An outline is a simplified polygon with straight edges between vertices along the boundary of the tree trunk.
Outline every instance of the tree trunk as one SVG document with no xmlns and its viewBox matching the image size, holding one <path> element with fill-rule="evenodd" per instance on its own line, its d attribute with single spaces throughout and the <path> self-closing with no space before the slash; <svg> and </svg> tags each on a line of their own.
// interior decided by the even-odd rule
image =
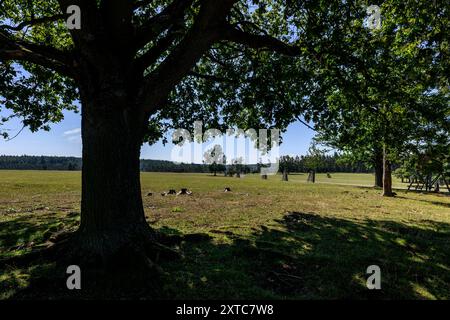
<svg viewBox="0 0 450 320">
<path fill-rule="evenodd" d="M 393 191 L 392 190 L 392 178 L 391 165 L 387 155 L 386 149 L 384 149 L 383 156 L 383 196 L 389 197 L 393 197 L 394 195 Z"/>
<path fill-rule="evenodd" d="M 125 105 L 125 100 L 96 97 L 88 100 L 83 104 L 82 125 L 83 158 L 82 181 L 81 225 L 76 235 L 77 242 L 76 247 L 84 258 L 99 260 L 105 264 L 110 264 L 110 260 L 114 259 L 124 253 L 136 253 L 145 251 L 145 246 L 155 238 L 154 233 L 146 221 L 143 206 L 140 182 L 140 150 L 142 142 L 142 136 L 141 123 L 132 116 Z"/>
<path fill-rule="evenodd" d="M 382 188 L 383 188 L 383 170 L 384 165 L 383 160 L 383 152 L 376 149 L 375 154 L 374 162 L 375 174 L 375 187 Z"/>
<path fill-rule="evenodd" d="M 308 176 L 307 181 L 310 182 L 315 183 L 315 170 L 310 170 Z"/>
<path fill-rule="evenodd" d="M 439 178 L 436 182 L 434 192 L 439 193 L 440 191 L 440 183 Z"/>
</svg>

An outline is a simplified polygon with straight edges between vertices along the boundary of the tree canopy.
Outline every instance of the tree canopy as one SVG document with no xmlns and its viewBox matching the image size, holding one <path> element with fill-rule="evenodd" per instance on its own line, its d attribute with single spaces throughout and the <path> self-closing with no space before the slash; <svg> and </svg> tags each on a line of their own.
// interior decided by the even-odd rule
<svg viewBox="0 0 450 320">
<path fill-rule="evenodd" d="M 139 175 L 140 169 L 139 154 L 143 142 L 156 142 L 170 128 L 190 128 L 200 119 L 208 129 L 237 126 L 241 129 L 276 128 L 282 130 L 301 116 L 308 122 L 314 122 L 318 130 L 337 137 L 339 143 L 354 144 L 356 135 L 364 143 L 374 143 L 373 137 L 379 135 L 382 147 L 390 153 L 397 152 L 410 137 L 411 124 L 418 123 L 424 130 L 432 126 L 437 135 L 444 135 L 449 120 L 448 103 L 448 1 L 388 0 L 369 4 L 380 6 L 383 20 L 379 30 L 372 28 L 367 10 L 369 2 L 361 0 L 115 0 L 0 0 L 0 92 L 1 124 L 16 116 L 33 131 L 49 128 L 49 123 L 61 121 L 64 109 L 75 110 L 81 104 L 83 155 L 81 226 L 72 241 L 70 253 L 82 260 L 107 261 L 117 252 L 136 253 L 133 259 L 143 259 L 149 250 L 154 252 L 157 237 L 145 221 Z M 80 28 L 68 29 L 65 22 L 71 16 L 68 6 L 77 6 L 81 9 Z M 232 158 L 237 173 L 241 172 L 241 162 Z"/>
<path fill-rule="evenodd" d="M 165 1 L 33 1 L 5 0 L 0 2 L 1 86 L 2 106 L 12 111 L 8 117 L 20 117 L 31 130 L 48 129 L 48 123 L 62 120 L 62 109 L 75 109 L 73 101 L 83 99 L 79 89 L 93 90 L 99 83 L 87 83 L 85 72 L 104 74 L 109 67 L 119 61 L 127 61 L 114 73 L 129 84 L 121 94 L 136 97 L 142 107 L 140 112 L 150 119 L 146 140 L 152 142 L 170 127 L 188 127 L 196 120 L 201 120 L 210 127 L 232 124 L 245 128 L 254 127 L 276 127 L 282 129 L 304 112 L 311 111 L 307 118 L 317 119 L 317 112 L 311 108 L 323 105 L 323 87 L 317 84 L 330 84 L 331 79 L 322 77 L 316 63 L 335 72 L 338 65 L 351 64 L 353 70 L 361 64 L 350 51 L 364 38 L 357 35 L 368 31 L 362 26 L 367 11 L 363 1 L 242 1 L 232 0 L 210 1 L 181 0 Z M 81 30 L 69 30 L 65 27 L 66 9 L 71 4 L 80 5 L 81 13 Z M 90 67 L 82 71 L 84 62 Z M 350 40 L 353 47 L 346 47 Z M 96 54 L 87 52 L 96 49 Z M 347 87 L 354 84 L 348 81 Z"/>
</svg>

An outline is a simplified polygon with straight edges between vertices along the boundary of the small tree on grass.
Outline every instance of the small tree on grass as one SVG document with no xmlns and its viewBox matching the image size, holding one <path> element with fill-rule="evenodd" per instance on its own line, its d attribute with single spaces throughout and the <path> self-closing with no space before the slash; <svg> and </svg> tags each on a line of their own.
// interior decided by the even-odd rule
<svg viewBox="0 0 450 320">
<path fill-rule="evenodd" d="M 316 143 L 313 142 L 311 145 L 305 158 L 305 166 L 309 172 L 308 179 L 309 182 L 315 183 L 315 176 L 317 171 L 323 164 L 323 160 L 325 153 L 326 152 L 318 148 Z"/>
<path fill-rule="evenodd" d="M 293 157 L 287 156 L 282 156 L 279 160 L 279 172 L 283 173 L 282 174 L 282 180 L 284 181 L 288 181 L 288 174 L 295 170 L 295 160 Z"/>
<path fill-rule="evenodd" d="M 243 159 L 244 158 L 240 157 L 235 159 L 232 161 L 232 169 L 231 169 L 234 175 L 235 174 L 237 178 L 240 178 L 242 173 L 244 173 L 243 170 L 244 170 Z"/>
<path fill-rule="evenodd" d="M 448 170 L 450 157 L 450 122 L 443 117 L 442 120 L 431 125 L 427 124 L 424 126 L 418 126 L 416 132 L 416 138 L 406 145 L 404 151 L 398 155 L 398 162 L 400 166 L 395 173 L 399 178 L 413 178 L 413 182 L 419 182 L 426 183 L 427 189 L 431 188 L 429 179 L 436 180 L 437 189 L 439 189 L 438 182 L 443 181 L 448 182 L 448 178 L 449 174 Z"/>
<path fill-rule="evenodd" d="M 209 165 L 209 170 L 215 175 L 213 176 L 217 176 L 217 172 L 221 172 L 220 171 L 224 172 L 225 170 L 225 156 L 223 152 L 222 148 L 220 145 L 216 145 L 211 149 L 204 153 L 204 163 L 208 165 Z"/>
</svg>

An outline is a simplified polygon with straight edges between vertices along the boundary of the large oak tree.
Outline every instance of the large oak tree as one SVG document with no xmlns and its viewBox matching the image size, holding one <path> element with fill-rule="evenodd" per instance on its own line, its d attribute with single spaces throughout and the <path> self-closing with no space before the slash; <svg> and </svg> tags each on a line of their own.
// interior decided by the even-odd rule
<svg viewBox="0 0 450 320">
<path fill-rule="evenodd" d="M 302 38 L 319 39 L 328 31 L 324 28 L 313 34 L 302 33 L 300 26 L 308 24 L 313 11 L 342 18 L 342 12 L 350 12 L 339 0 L 327 6 L 325 1 L 305 1 L 300 7 L 292 6 L 290 1 L 198 0 L 69 0 L 1 0 L 0 5 L 0 106 L 10 111 L 1 121 L 16 117 L 33 131 L 49 128 L 49 123 L 61 121 L 63 109 L 76 109 L 75 100 L 81 103 L 83 151 L 81 221 L 80 228 L 70 239 L 66 255 L 86 261 L 99 261 L 107 264 L 110 258 L 122 252 L 134 252 L 140 257 L 157 246 L 157 235 L 146 223 L 141 196 L 139 164 L 140 149 L 144 142 L 153 142 L 162 136 L 168 127 L 192 125 L 194 120 L 202 120 L 210 127 L 234 124 L 243 127 L 286 127 L 302 110 L 303 97 L 310 88 L 306 84 L 309 75 L 299 67 L 302 53 Z M 68 30 L 66 26 L 67 9 L 71 4 L 81 8 L 81 29 Z M 316 20 L 317 25 L 327 24 Z"/>
<path fill-rule="evenodd" d="M 206 126 L 221 129 L 227 125 L 236 125 L 243 129 L 267 127 L 283 129 L 306 111 L 307 121 L 332 120 L 333 110 L 329 111 L 328 94 L 338 87 L 350 100 L 359 98 L 351 89 L 355 82 L 371 76 L 365 63 L 367 56 L 359 32 L 365 32 L 362 24 L 366 16 L 365 1 L 269 0 L 49 0 L 0 0 L 0 106 L 12 111 L 1 120 L 18 117 L 33 131 L 49 128 L 47 124 L 62 120 L 62 109 L 75 109 L 73 101 L 81 102 L 83 155 L 81 226 L 69 241 L 70 255 L 106 262 L 120 252 L 133 252 L 140 256 L 155 248 L 158 236 L 146 223 L 142 202 L 139 175 L 139 157 L 142 144 L 160 139 L 169 127 L 191 127 L 196 120 L 203 120 Z M 65 25 L 67 8 L 70 4 L 81 7 L 81 29 L 68 31 Z M 398 21 L 399 25 L 409 26 L 411 22 Z M 408 43 L 408 32 L 403 43 Z"/>
</svg>

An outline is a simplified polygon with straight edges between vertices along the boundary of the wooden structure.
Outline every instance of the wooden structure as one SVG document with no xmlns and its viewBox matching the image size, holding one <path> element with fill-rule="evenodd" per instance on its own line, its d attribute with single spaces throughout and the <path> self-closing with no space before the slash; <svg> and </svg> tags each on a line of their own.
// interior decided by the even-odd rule
<svg viewBox="0 0 450 320">
<path fill-rule="evenodd" d="M 410 178 L 410 183 L 408 187 L 408 191 L 409 191 L 413 188 L 417 191 L 433 191 L 434 187 L 436 189 L 434 191 L 439 192 L 439 186 L 441 181 L 445 183 L 446 186 L 448 191 L 450 192 L 450 187 L 448 182 L 445 177 L 441 174 L 439 174 L 434 177 L 430 174 L 425 177 L 417 175 L 414 176 Z"/>
</svg>

